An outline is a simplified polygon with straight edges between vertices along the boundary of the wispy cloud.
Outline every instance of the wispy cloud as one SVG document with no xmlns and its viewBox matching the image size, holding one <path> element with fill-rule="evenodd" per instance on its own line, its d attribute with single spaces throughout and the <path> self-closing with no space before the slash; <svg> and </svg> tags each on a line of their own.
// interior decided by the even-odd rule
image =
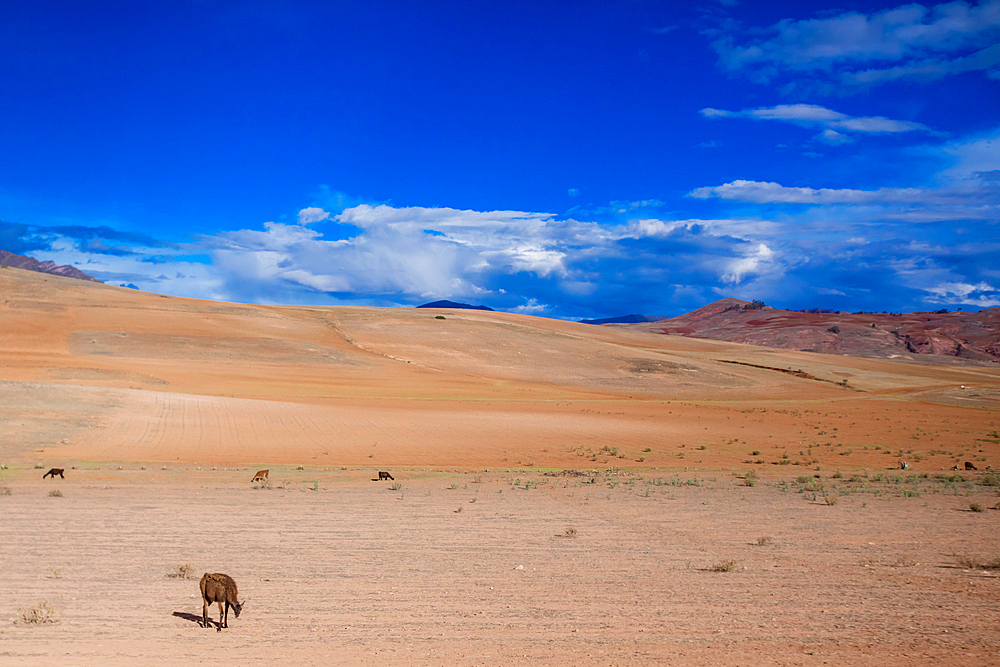
<svg viewBox="0 0 1000 667">
<path fill-rule="evenodd" d="M 1000 194 L 993 189 L 965 188 L 932 189 L 922 188 L 881 188 L 873 190 L 790 187 L 776 183 L 744 180 L 737 180 L 720 186 L 701 187 L 691 191 L 687 196 L 698 199 L 716 198 L 726 200 L 764 204 L 856 205 L 874 204 L 939 205 L 970 204 L 980 203 L 994 206 L 1000 202 Z"/>
<path fill-rule="evenodd" d="M 846 134 L 895 134 L 913 132 L 933 132 L 930 128 L 920 123 L 890 119 L 881 116 L 861 117 L 852 116 L 813 104 L 789 104 L 761 108 L 733 111 L 705 108 L 700 111 L 701 115 L 709 119 L 723 118 L 780 121 L 808 128 L 818 128 L 822 130 L 818 136 L 821 141 L 831 144 L 847 143 L 854 140 Z"/>
<path fill-rule="evenodd" d="M 748 31 L 731 28 L 719 35 L 713 43 L 722 69 L 733 74 L 745 74 L 764 84 L 780 77 L 807 75 L 815 80 L 801 83 L 820 92 L 838 92 L 837 86 L 855 87 L 872 85 L 898 79 L 935 79 L 970 71 L 981 71 L 995 77 L 1000 67 L 1000 46 L 996 43 L 1000 30 L 1000 0 L 985 0 L 979 3 L 951 2 L 928 7 L 911 4 L 868 14 L 849 12 L 837 16 L 803 20 L 785 19 L 767 28 Z"/>
</svg>

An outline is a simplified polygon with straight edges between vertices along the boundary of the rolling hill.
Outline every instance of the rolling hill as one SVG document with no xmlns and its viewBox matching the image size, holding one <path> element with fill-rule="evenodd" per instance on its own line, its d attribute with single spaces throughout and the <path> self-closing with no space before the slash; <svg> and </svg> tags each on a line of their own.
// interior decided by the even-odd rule
<svg viewBox="0 0 1000 667">
<path fill-rule="evenodd" d="M 885 427 L 935 429 L 947 419 L 952 426 L 935 436 L 935 447 L 961 447 L 971 433 L 987 437 L 1000 393 L 1000 368 L 925 366 L 767 348 L 638 330 L 642 325 L 597 326 L 493 311 L 246 305 L 170 297 L 5 267 L 0 276 L 0 459 L 11 460 L 189 462 L 218 465 L 284 463 L 456 467 L 729 467 L 742 464 L 753 448 L 802 464 L 835 456 L 838 443 L 850 443 L 854 464 L 884 464 Z M 814 435 L 838 430 L 839 441 Z"/>
</svg>

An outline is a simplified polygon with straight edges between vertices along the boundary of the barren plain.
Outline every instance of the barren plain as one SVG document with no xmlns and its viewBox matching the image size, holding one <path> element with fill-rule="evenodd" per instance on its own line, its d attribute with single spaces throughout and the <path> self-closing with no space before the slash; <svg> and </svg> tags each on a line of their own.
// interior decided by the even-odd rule
<svg viewBox="0 0 1000 667">
<path fill-rule="evenodd" d="M 36 665 L 184 664 L 209 659 L 224 664 L 265 664 L 287 659 L 302 664 L 494 665 L 514 664 L 865 665 L 1000 664 L 997 478 L 987 467 L 1000 465 L 1000 369 L 990 365 L 932 366 L 780 350 L 482 311 L 240 305 L 173 298 L 12 269 L 0 269 L 0 486 L 0 663 Z M 201 627 L 198 579 L 205 570 L 227 572 L 236 579 L 247 605 L 222 633 Z M 251 488 L 255 470 L 270 469 L 270 485 Z M 41 479 L 50 467 L 65 468 L 65 479 Z M 378 470 L 391 471 L 394 481 L 372 482 Z"/>
</svg>

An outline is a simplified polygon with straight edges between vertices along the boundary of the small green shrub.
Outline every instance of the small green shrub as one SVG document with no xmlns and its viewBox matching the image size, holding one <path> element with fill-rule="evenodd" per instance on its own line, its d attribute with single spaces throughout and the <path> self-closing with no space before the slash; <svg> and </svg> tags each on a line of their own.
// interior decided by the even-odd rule
<svg viewBox="0 0 1000 667">
<path fill-rule="evenodd" d="M 986 486 L 1000 486 L 1000 476 L 992 473 L 987 473 L 979 480 L 981 485 Z"/>
</svg>

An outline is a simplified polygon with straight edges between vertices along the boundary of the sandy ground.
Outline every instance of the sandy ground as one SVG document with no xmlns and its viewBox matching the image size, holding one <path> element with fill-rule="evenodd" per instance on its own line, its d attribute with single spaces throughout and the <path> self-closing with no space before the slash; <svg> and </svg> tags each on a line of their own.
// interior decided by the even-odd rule
<svg viewBox="0 0 1000 667">
<path fill-rule="evenodd" d="M 292 469 L 272 471 L 273 489 L 249 489 L 250 470 L 80 470 L 69 479 L 11 481 L 11 495 L 0 497 L 4 520 L 0 559 L 5 581 L 0 663 L 35 665 L 191 664 L 210 655 L 221 664 L 317 664 L 492 665 L 518 664 L 857 665 L 1000 664 L 1000 582 L 996 572 L 963 568 L 960 556 L 995 557 L 998 511 L 969 512 L 969 502 L 997 503 L 996 487 L 934 481 L 868 482 L 868 489 L 826 476 L 821 482 L 833 505 L 793 481 L 784 487 L 776 477 L 750 488 L 731 475 L 602 475 L 592 478 L 486 473 L 449 475 L 397 471 L 398 490 L 354 470 L 320 474 Z M 224 571 L 237 578 L 246 607 L 221 633 L 201 627 L 197 578 L 205 571 Z M 37 607 L 44 600 L 57 611 L 57 623 L 32 625 L 18 622 L 17 610 Z M 180 565 L 190 565 L 195 579 L 170 578 Z M 712 571 L 728 560 L 736 561 L 731 572 Z"/>
<path fill-rule="evenodd" d="M 870 665 L 1000 664 L 999 570 L 969 567 L 997 560 L 998 488 L 988 466 L 1000 468 L 1000 369 L 984 366 L 929 366 L 750 347 L 487 312 L 250 306 L 177 299 L 6 268 L 0 271 L 0 477 L 0 664 L 178 664 L 209 659 L 225 664 L 261 664 L 287 658 L 303 664 L 499 665 L 511 664 Z M 197 580 L 204 571 L 229 572 L 248 601 L 243 614 L 221 633 L 201 627 Z M 57 611 L 56 623 L 25 624 L 20 614 L 46 601 Z M 272 489 L 251 489 L 250 478 L 259 468 L 271 469 Z M 392 471 L 400 488 L 369 480 L 379 470 Z M 66 479 L 41 480 L 48 467 L 66 468 Z M 195 579 L 167 577 L 189 563 Z M 980 469 L 955 476 L 950 468 L 967 462 Z M 746 487 L 743 477 L 752 469 L 761 483 Z M 732 572 L 712 571 L 731 560 Z"/>
</svg>

